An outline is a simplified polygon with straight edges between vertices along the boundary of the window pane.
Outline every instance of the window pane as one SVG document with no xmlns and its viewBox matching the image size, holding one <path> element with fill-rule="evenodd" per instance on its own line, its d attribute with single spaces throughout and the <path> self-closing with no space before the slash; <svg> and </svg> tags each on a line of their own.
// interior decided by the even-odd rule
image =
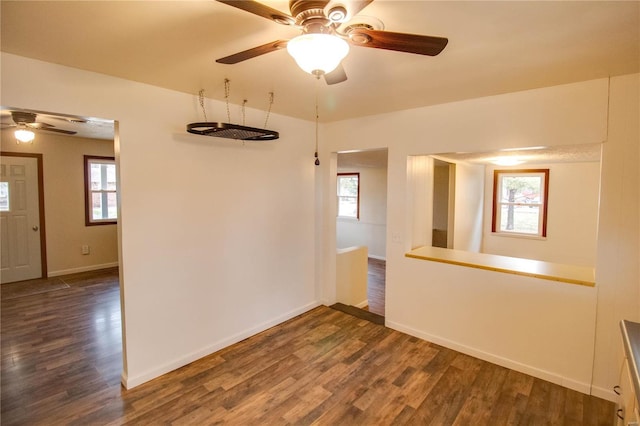
<svg viewBox="0 0 640 426">
<path fill-rule="evenodd" d="M 338 199 L 339 203 L 338 208 L 338 215 L 345 217 L 357 217 L 357 197 L 339 197 Z"/>
<path fill-rule="evenodd" d="M 103 189 L 102 186 L 102 178 L 101 165 L 94 163 L 90 165 L 90 174 L 91 190 L 99 190 Z"/>
<path fill-rule="evenodd" d="M 350 196 L 357 197 L 358 193 L 358 178 L 355 176 L 351 176 L 347 177 L 339 177 L 338 182 L 338 196 Z"/>
<path fill-rule="evenodd" d="M 106 168 L 107 183 L 107 187 L 105 189 L 109 190 L 110 191 L 115 191 L 116 189 L 116 168 L 115 164 L 104 164 L 103 167 Z"/>
<path fill-rule="evenodd" d="M 502 205 L 500 213 L 500 231 L 533 234 L 539 234 L 539 222 L 540 206 L 534 206 Z"/>
<path fill-rule="evenodd" d="M 500 199 L 501 203 L 509 202 L 514 203 L 540 203 L 541 199 L 542 178 L 538 176 L 503 176 L 502 181 Z"/>
<path fill-rule="evenodd" d="M 100 193 L 93 193 L 91 194 L 92 206 L 92 220 L 99 220 L 104 219 L 102 216 L 102 194 Z"/>
<path fill-rule="evenodd" d="M 10 211 L 9 198 L 9 186 L 8 182 L 0 182 L 0 211 Z"/>
<path fill-rule="evenodd" d="M 117 197 L 115 192 L 111 192 L 107 194 L 108 202 L 108 218 L 111 219 L 116 219 L 117 217 Z"/>
</svg>

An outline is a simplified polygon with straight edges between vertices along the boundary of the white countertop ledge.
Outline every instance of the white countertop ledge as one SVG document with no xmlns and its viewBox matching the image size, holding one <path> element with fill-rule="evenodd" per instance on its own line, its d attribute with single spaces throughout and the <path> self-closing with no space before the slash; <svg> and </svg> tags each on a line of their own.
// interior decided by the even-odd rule
<svg viewBox="0 0 640 426">
<path fill-rule="evenodd" d="M 567 283 L 595 287 L 595 269 L 591 267 L 563 264 L 483 253 L 470 252 L 458 250 L 424 246 L 413 250 L 405 254 L 405 257 L 451 264 L 499 272 L 532 277 Z"/>
</svg>

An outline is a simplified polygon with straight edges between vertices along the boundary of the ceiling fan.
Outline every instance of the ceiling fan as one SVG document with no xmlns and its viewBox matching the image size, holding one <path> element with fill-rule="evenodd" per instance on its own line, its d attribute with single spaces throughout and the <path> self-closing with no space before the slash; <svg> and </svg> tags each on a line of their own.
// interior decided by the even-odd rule
<svg viewBox="0 0 640 426">
<path fill-rule="evenodd" d="M 292 26 L 302 30 L 302 34 L 290 40 L 278 40 L 215 60 L 223 64 L 235 64 L 267 53 L 286 48 L 303 70 L 318 77 L 322 74 L 328 84 L 336 84 L 348 79 L 340 62 L 346 56 L 349 50 L 349 45 L 382 49 L 431 56 L 436 56 L 444 49 L 448 42 L 448 38 L 383 31 L 365 23 L 351 23 L 343 25 L 374 0 L 346 0 L 342 1 L 316 0 L 289 0 L 290 15 L 253 0 L 216 0 L 226 4 L 284 25 Z"/>
<path fill-rule="evenodd" d="M 10 124 L 2 123 L 3 127 L 16 127 L 15 135 L 17 140 L 20 142 L 28 143 L 34 140 L 35 135 L 33 130 L 52 132 L 69 135 L 73 135 L 77 133 L 76 131 L 71 131 L 62 129 L 58 129 L 53 125 L 41 121 L 37 121 L 37 114 L 31 112 L 17 111 L 11 111 L 11 116 L 14 124 Z"/>
<path fill-rule="evenodd" d="M 20 111 L 11 111 L 11 116 L 15 124 L 2 124 L 6 127 L 20 127 L 28 129 L 38 130 L 58 133 L 70 135 L 76 134 L 78 132 L 55 128 L 55 126 L 41 121 L 37 121 L 37 115 L 36 113 Z"/>
</svg>

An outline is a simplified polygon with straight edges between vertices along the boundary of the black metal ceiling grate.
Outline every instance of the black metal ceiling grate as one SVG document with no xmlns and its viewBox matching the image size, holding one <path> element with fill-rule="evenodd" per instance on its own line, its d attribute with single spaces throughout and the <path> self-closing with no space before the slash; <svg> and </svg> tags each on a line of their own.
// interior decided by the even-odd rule
<svg viewBox="0 0 640 426">
<path fill-rule="evenodd" d="M 244 126 L 227 123 L 209 122 L 198 122 L 196 123 L 191 123 L 187 125 L 187 132 L 207 136 L 240 140 L 251 141 L 264 141 L 279 139 L 279 133 L 275 131 Z"/>
</svg>

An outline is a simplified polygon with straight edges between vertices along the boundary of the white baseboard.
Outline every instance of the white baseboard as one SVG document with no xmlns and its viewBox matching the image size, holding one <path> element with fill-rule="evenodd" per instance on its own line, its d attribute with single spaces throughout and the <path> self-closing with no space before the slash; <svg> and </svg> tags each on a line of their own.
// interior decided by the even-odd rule
<svg viewBox="0 0 640 426">
<path fill-rule="evenodd" d="M 388 327 L 459 352 L 478 358 L 485 361 L 545 380 L 588 395 L 592 392 L 590 383 L 581 382 L 567 377 L 513 360 L 499 356 L 471 347 L 467 346 L 451 340 L 429 334 L 405 325 L 394 322 L 387 319 L 385 325 Z"/>
<path fill-rule="evenodd" d="M 126 389 L 130 389 L 197 360 L 233 344 L 259 333 L 319 306 L 320 302 L 312 302 L 248 329 L 213 343 L 203 348 L 160 366 L 146 371 L 140 374 L 130 377 L 127 372 L 123 372 L 121 376 L 122 383 Z"/>
<path fill-rule="evenodd" d="M 48 271 L 48 277 L 53 277 L 71 274 L 91 271 L 110 268 L 119 266 L 119 262 L 113 262 L 109 263 L 94 265 L 85 266 L 81 267 L 62 270 L 54 271 Z"/>
<path fill-rule="evenodd" d="M 595 386 L 591 386 L 591 395 L 607 400 L 612 402 L 617 403 L 619 402 L 619 398 L 612 389 L 607 389 Z"/>
<path fill-rule="evenodd" d="M 354 306 L 361 309 L 368 306 L 368 299 L 365 300 L 355 305 Z"/>
<path fill-rule="evenodd" d="M 378 260 L 386 261 L 386 257 L 379 256 L 370 254 L 368 254 L 368 257 L 371 258 Z"/>
</svg>

